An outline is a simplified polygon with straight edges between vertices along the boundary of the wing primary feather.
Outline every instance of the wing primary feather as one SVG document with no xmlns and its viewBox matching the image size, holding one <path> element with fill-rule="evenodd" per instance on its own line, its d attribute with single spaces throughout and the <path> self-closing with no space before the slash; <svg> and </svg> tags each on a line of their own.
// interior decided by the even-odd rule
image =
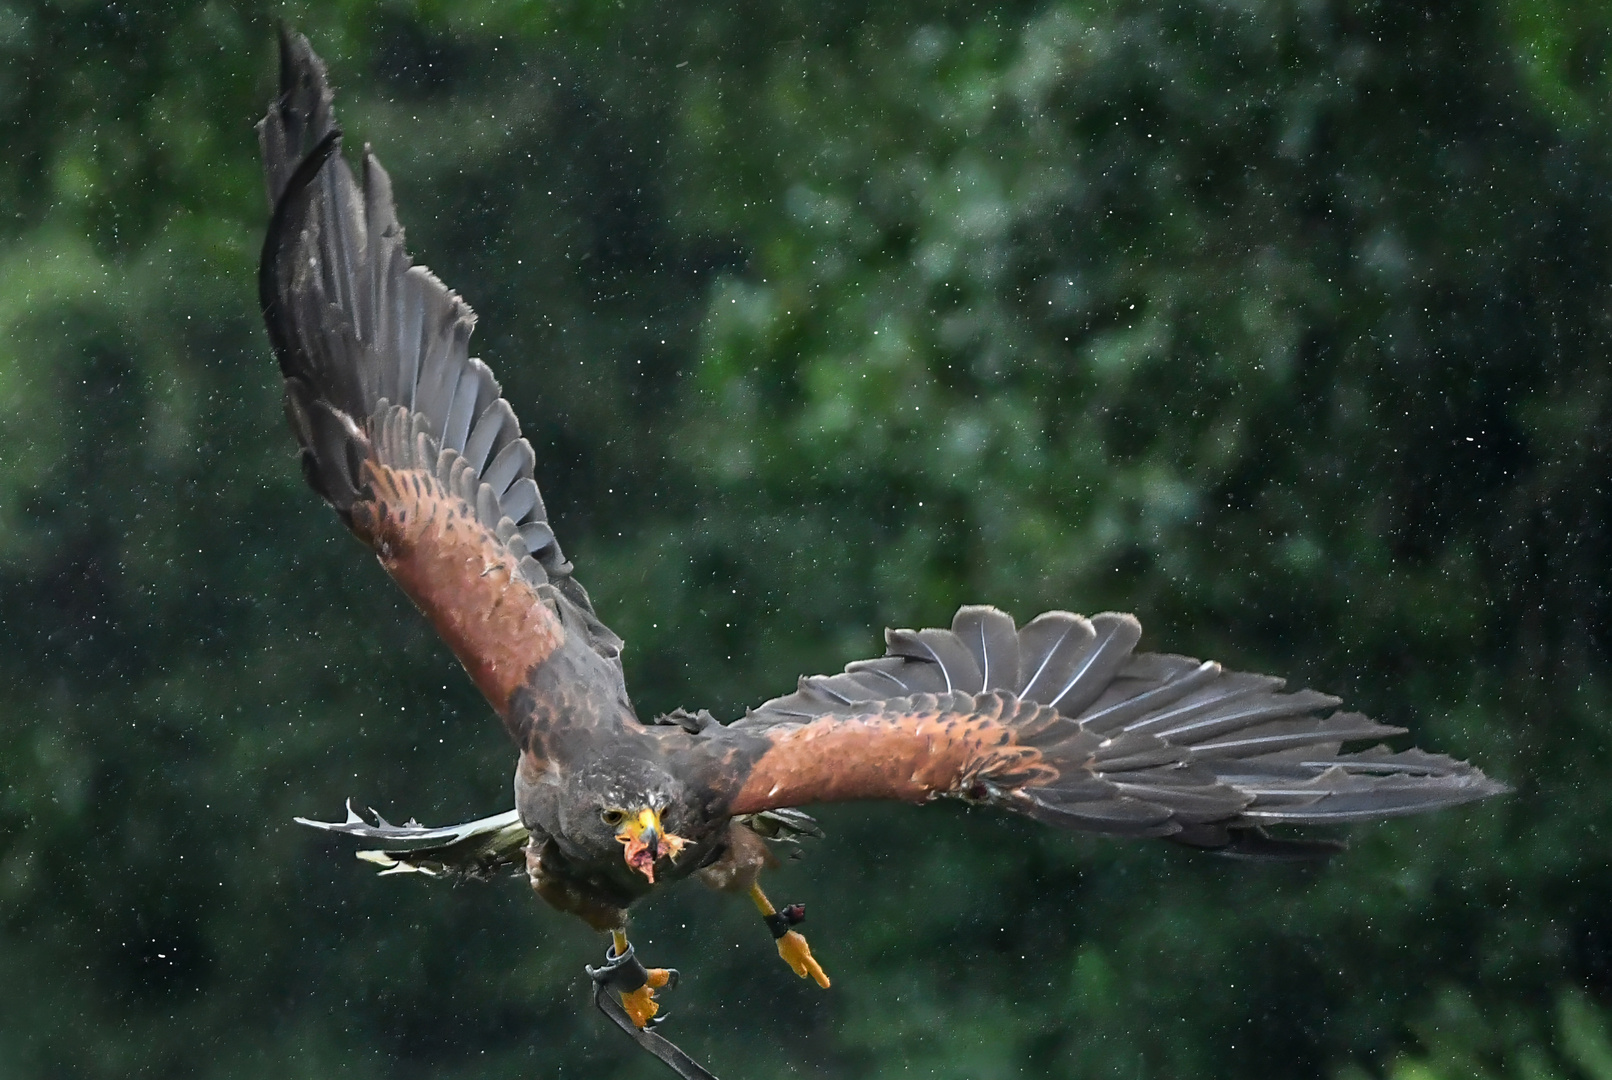
<svg viewBox="0 0 1612 1080">
<path fill-rule="evenodd" d="M 536 482 L 529 478 L 522 478 L 514 483 L 500 498 L 503 511 L 514 522 L 520 522 L 537 506 L 538 500 Z"/>
<path fill-rule="evenodd" d="M 1018 690 L 1020 651 L 1018 633 L 1011 618 L 999 610 L 988 606 L 977 605 L 960 608 L 953 621 L 952 632 L 971 652 L 980 670 L 981 690 Z"/>
<path fill-rule="evenodd" d="M 935 650 L 933 643 L 924 639 L 912 631 L 901 630 L 886 632 L 887 645 L 892 655 L 899 655 L 910 659 L 934 664 L 941 675 L 944 682 L 945 691 L 949 693 L 955 688 L 951 673 Z"/>
<path fill-rule="evenodd" d="M 903 694 L 911 693 L 914 689 L 913 685 L 901 679 L 886 666 L 894 659 L 900 664 L 900 658 L 882 657 L 876 659 L 852 662 L 844 668 L 848 673 L 873 675 L 888 681 L 901 690 Z"/>
<path fill-rule="evenodd" d="M 1095 639 L 1096 633 L 1089 619 L 1071 613 L 1058 611 L 1046 613 L 1033 620 L 1019 631 L 1021 652 L 1028 647 L 1029 655 L 1041 655 L 1034 671 L 1020 691 L 1021 696 L 1035 701 L 1049 701 L 1047 694 L 1040 689 L 1043 683 L 1062 685 L 1063 677 L 1058 674 L 1060 668 L 1066 669 L 1073 664 L 1087 644 Z M 1049 642 L 1040 640 L 1050 634 L 1054 638 Z"/>
<path fill-rule="evenodd" d="M 1133 616 L 1106 613 L 1093 618 L 1091 622 L 1097 636 L 1059 693 L 1046 703 L 1058 708 L 1067 715 L 1077 714 L 1099 696 L 1139 639 L 1141 626 Z M 1082 693 L 1073 692 L 1084 683 Z"/>
<path fill-rule="evenodd" d="M 345 163 L 339 157 L 331 159 L 333 164 L 320 172 L 319 182 L 324 188 L 322 204 L 327 212 L 319 216 L 319 239 L 325 255 L 317 264 L 326 284 L 326 290 L 331 303 L 350 318 L 356 317 L 351 301 L 344 288 L 351 280 L 351 266 L 344 241 L 347 210 L 343 200 L 344 190 L 340 182 Z M 361 328 L 355 324 L 353 328 L 357 337 Z"/>
<path fill-rule="evenodd" d="M 851 705 L 855 703 L 852 699 L 842 694 L 836 690 L 828 679 L 821 677 L 815 677 L 807 680 L 803 680 L 801 689 L 813 691 L 827 696 L 839 703 L 845 705 Z"/>
<path fill-rule="evenodd" d="M 1286 717 L 1305 716 L 1338 704 L 1339 699 L 1310 692 L 1277 695 L 1267 694 L 1248 700 L 1258 692 L 1238 691 L 1221 698 L 1214 698 L 1184 706 L 1160 715 L 1158 724 L 1150 721 L 1128 726 L 1126 732 L 1155 735 L 1175 745 L 1193 745 Z"/>
<path fill-rule="evenodd" d="M 290 376 L 295 370 L 295 332 L 287 314 L 281 294 L 279 278 L 283 268 L 284 239 L 307 212 L 311 197 L 313 183 L 325 164 L 338 150 L 342 136 L 340 129 L 332 129 L 302 160 L 291 173 L 273 213 L 266 235 L 259 266 L 259 294 L 260 306 L 273 347 L 279 359 L 282 372 Z"/>
<path fill-rule="evenodd" d="M 552 530 L 546 521 L 531 521 L 520 526 L 520 532 L 533 556 L 541 560 L 543 554 L 555 550 L 557 546 Z"/>
<path fill-rule="evenodd" d="M 425 336 L 425 306 L 421 297 L 421 282 L 418 276 L 406 272 L 401 276 L 396 292 L 398 309 L 398 348 L 400 357 L 398 402 L 413 411 L 417 411 L 418 384 L 422 374 L 421 367 Z"/>
<path fill-rule="evenodd" d="M 483 481 L 500 494 L 508 489 L 516 477 L 530 472 L 535 465 L 535 454 L 526 439 L 517 439 L 506 445 L 487 467 L 482 477 Z"/>
<path fill-rule="evenodd" d="M 463 454 L 478 474 L 482 474 L 494 448 L 502 449 L 501 437 L 510 429 L 519 429 L 512 410 L 498 392 L 495 383 L 491 396 L 493 400 L 481 412 L 468 436 Z M 511 514 L 513 518 L 519 519 L 519 514 Z"/>
<path fill-rule="evenodd" d="M 468 366 L 460 374 L 450 408 L 445 419 L 442 440 L 444 447 L 463 454 L 477 403 L 480 375 L 473 367 Z"/>
<path fill-rule="evenodd" d="M 1194 691 L 1218 678 L 1221 670 L 1219 663 L 1204 662 L 1187 675 L 1125 700 L 1119 701 L 1100 710 L 1081 714 L 1080 720 L 1090 731 L 1107 732 L 1119 728 L 1130 730 L 1129 723 L 1134 719 L 1143 718 L 1178 701 Z"/>
</svg>

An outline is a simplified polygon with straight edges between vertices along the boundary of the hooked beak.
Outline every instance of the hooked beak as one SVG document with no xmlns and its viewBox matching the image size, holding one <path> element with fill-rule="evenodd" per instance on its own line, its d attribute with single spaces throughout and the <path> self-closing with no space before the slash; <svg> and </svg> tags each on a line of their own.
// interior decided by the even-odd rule
<svg viewBox="0 0 1612 1080">
<path fill-rule="evenodd" d="M 646 807 L 623 823 L 617 831 L 616 840 L 624 845 L 624 859 L 630 867 L 643 874 L 650 883 L 654 883 L 654 864 L 660 856 L 674 857 L 679 854 L 686 841 L 682 838 L 664 831 L 659 815 L 654 809 Z"/>
</svg>

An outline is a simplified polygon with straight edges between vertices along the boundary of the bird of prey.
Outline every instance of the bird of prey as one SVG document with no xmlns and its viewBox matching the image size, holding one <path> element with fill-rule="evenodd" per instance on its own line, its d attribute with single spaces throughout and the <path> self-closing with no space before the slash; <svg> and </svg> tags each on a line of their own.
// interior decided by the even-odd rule
<svg viewBox="0 0 1612 1080">
<path fill-rule="evenodd" d="M 962 606 L 948 629 L 888 630 L 886 656 L 850 663 L 840 675 L 803 677 L 795 689 L 724 725 L 703 712 L 640 720 L 624 685 L 621 639 L 601 621 L 554 535 L 535 479 L 536 457 L 490 369 L 467 351 L 475 316 L 465 302 L 407 254 L 387 174 L 366 147 L 356 174 L 342 154 L 325 67 L 302 36 L 281 31 L 281 91 L 258 128 L 272 214 L 261 256 L 260 297 L 305 478 L 431 621 L 501 719 L 517 750 L 514 812 L 441 830 L 357 816 L 325 827 L 384 842 L 365 856 L 393 870 L 479 874 L 519 860 L 539 897 L 612 937 L 605 968 L 593 969 L 617 1016 L 645 1035 L 671 973 L 634 960 L 626 935 L 628 909 L 654 889 L 689 877 L 752 898 L 793 971 L 828 988 L 829 980 L 797 928 L 799 907 L 773 908 L 757 881 L 774 860 L 768 844 L 814 831 L 799 806 L 843 800 L 962 801 L 1021 814 L 1060 828 L 1128 837 L 1156 837 L 1235 854 L 1275 857 L 1324 853 L 1327 842 L 1268 835 L 1267 826 L 1338 824 L 1446 808 L 1505 790 L 1470 764 L 1415 749 L 1344 749 L 1403 732 L 1338 707 L 1338 698 L 1184 656 L 1137 651 L 1141 628 L 1133 615 L 1045 612 L 1021 626 L 992 606 Z"/>
</svg>

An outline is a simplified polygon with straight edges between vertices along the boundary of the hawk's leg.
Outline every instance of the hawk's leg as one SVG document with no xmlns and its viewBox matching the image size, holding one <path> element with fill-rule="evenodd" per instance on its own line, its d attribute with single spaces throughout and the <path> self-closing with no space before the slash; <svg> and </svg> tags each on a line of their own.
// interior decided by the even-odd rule
<svg viewBox="0 0 1612 1080">
<path fill-rule="evenodd" d="M 634 1025 L 641 1029 L 651 1024 L 660 1007 L 653 997 L 656 990 L 675 986 L 678 975 L 677 970 L 646 968 L 635 956 L 623 930 L 612 930 L 612 948 L 607 951 L 605 963 L 598 968 L 588 967 L 587 972 L 595 981 L 605 985 L 619 994 L 623 1008 Z"/>
<path fill-rule="evenodd" d="M 810 977 L 823 989 L 829 988 L 830 980 L 820 965 L 813 957 L 806 939 L 792 927 L 805 919 L 803 905 L 788 905 L 781 912 L 776 910 L 757 884 L 751 884 L 748 894 L 776 939 L 779 954 L 799 977 Z"/>
</svg>

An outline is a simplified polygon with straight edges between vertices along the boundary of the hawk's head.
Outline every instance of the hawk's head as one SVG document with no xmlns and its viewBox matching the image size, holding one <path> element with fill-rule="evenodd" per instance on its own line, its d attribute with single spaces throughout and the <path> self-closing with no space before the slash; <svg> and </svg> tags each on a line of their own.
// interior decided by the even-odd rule
<svg viewBox="0 0 1612 1080">
<path fill-rule="evenodd" d="M 568 788 L 560 808 L 562 841 L 580 849 L 591 863 L 619 859 L 653 884 L 658 863 L 665 870 L 668 860 L 676 860 L 689 840 L 679 831 L 686 831 L 685 812 L 691 804 L 684 791 L 686 785 L 657 762 L 616 758 L 583 771 Z"/>
</svg>

